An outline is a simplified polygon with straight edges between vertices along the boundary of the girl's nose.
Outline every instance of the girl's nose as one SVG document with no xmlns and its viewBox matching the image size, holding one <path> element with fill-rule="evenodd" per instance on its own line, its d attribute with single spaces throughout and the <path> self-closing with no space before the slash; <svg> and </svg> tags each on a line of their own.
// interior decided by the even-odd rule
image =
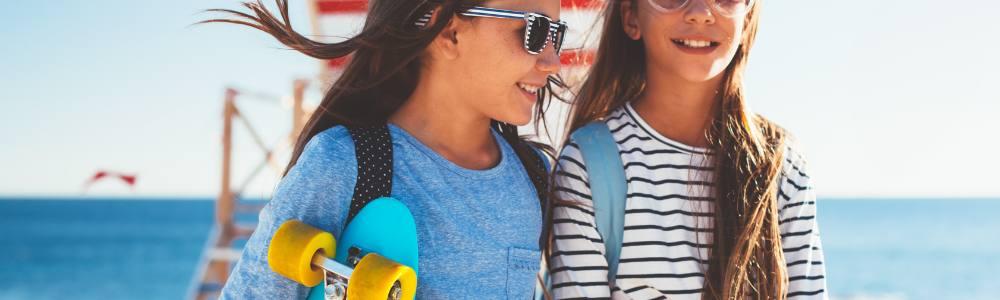
<svg viewBox="0 0 1000 300">
<path fill-rule="evenodd" d="M 538 58 L 536 64 L 537 69 L 543 72 L 550 74 L 554 74 L 560 71 L 561 66 L 560 55 L 556 51 L 553 43 L 549 43 L 542 53 L 540 53 Z"/>
<path fill-rule="evenodd" d="M 714 2 L 714 0 L 689 0 L 690 2 L 685 12 L 685 19 L 688 23 L 695 24 L 703 24 L 707 25 L 715 23 L 715 16 L 713 13 L 710 2 Z"/>
</svg>

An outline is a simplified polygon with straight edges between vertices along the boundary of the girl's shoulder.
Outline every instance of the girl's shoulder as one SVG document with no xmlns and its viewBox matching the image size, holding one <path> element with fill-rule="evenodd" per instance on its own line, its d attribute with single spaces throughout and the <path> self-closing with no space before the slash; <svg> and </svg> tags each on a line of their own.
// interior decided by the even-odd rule
<svg viewBox="0 0 1000 300">
<path fill-rule="evenodd" d="M 308 140 L 303 152 L 309 151 L 314 152 L 341 152 L 345 150 L 353 150 L 353 141 L 346 127 L 338 125 L 321 131 Z"/>
<path fill-rule="evenodd" d="M 797 177 L 809 178 L 805 171 L 807 162 L 804 148 L 797 136 L 787 129 L 772 121 L 762 116 L 757 115 L 757 120 L 759 127 L 764 135 L 769 139 L 775 141 L 780 141 L 781 152 L 782 156 L 780 162 L 782 166 L 782 174 L 790 178 Z"/>
<path fill-rule="evenodd" d="M 555 151 L 556 164 L 557 168 L 565 172 L 574 169 L 580 173 L 585 173 L 586 169 L 580 145 L 577 140 L 577 134 L 582 127 L 568 132 L 562 145 Z M 629 119 L 623 106 L 612 110 L 604 117 L 591 122 L 594 123 L 599 122 L 605 124 L 611 132 L 613 134 L 621 130 L 620 126 L 628 125 Z"/>
<path fill-rule="evenodd" d="M 288 171 L 288 177 L 303 177 L 315 180 L 322 179 L 337 180 L 347 177 L 356 176 L 350 173 L 356 171 L 356 163 L 354 143 L 347 129 L 343 126 L 336 126 L 324 130 L 311 137 L 304 147 L 294 166 Z"/>
<path fill-rule="evenodd" d="M 322 131 L 310 138 L 294 164 L 278 184 L 274 193 L 265 210 L 261 212 L 261 219 L 274 220 L 272 231 L 284 220 L 296 219 L 337 235 L 342 227 L 348 208 L 352 193 L 356 182 L 357 168 L 352 139 L 345 127 L 337 126 Z"/>
<path fill-rule="evenodd" d="M 780 177 L 784 179 L 780 183 L 782 186 L 786 184 L 791 185 L 797 191 L 801 191 L 811 189 L 811 178 L 809 173 L 808 162 L 806 157 L 804 148 L 798 138 L 787 131 L 784 131 L 782 158 L 779 162 L 781 165 Z"/>
<path fill-rule="evenodd" d="M 787 134 L 785 138 L 784 147 L 784 157 L 785 164 L 803 168 L 806 166 L 807 162 L 805 151 L 800 141 L 795 135 Z"/>
</svg>

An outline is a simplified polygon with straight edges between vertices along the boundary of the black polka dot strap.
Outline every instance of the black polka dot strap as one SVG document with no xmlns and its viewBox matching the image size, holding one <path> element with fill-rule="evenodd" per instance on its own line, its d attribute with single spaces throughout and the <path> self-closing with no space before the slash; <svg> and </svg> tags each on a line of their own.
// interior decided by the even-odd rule
<svg viewBox="0 0 1000 300">
<path fill-rule="evenodd" d="M 390 196 L 392 185 L 393 150 L 390 134 L 386 124 L 374 126 L 362 127 L 347 127 L 354 142 L 357 162 L 357 179 L 346 224 L 350 222 L 357 213 L 366 205 L 374 199 Z"/>
<path fill-rule="evenodd" d="M 513 136 L 514 137 L 504 136 L 505 140 L 515 149 L 515 152 L 528 174 L 528 175 L 536 189 L 542 210 L 545 212 L 548 192 L 548 177 L 545 163 L 539 153 L 534 150 L 527 142 Z M 527 166 L 534 166 L 535 173 Z"/>
</svg>

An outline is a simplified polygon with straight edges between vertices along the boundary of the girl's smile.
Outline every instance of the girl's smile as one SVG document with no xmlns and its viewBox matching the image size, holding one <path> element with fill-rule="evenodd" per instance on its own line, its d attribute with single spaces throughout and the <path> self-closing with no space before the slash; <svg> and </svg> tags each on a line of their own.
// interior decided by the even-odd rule
<svg viewBox="0 0 1000 300">
<path fill-rule="evenodd" d="M 532 105 L 537 101 L 538 93 L 545 84 L 533 84 L 518 82 L 516 86 Z"/>
<path fill-rule="evenodd" d="M 709 54 L 715 51 L 719 47 L 720 43 L 700 36 L 694 36 L 690 37 L 673 38 L 671 40 L 675 46 L 684 53 L 692 55 L 700 55 Z"/>
</svg>

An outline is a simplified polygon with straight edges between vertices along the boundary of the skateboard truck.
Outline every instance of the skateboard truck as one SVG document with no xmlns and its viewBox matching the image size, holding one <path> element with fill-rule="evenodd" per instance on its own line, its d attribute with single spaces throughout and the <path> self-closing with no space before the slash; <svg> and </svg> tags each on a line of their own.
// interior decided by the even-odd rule
<svg viewBox="0 0 1000 300">
<path fill-rule="evenodd" d="M 360 261 L 362 256 L 361 253 L 361 249 L 357 247 L 353 246 L 348 249 L 348 257 L 347 261 L 350 265 L 352 268 L 357 265 Z"/>
<path fill-rule="evenodd" d="M 320 266 L 324 271 L 324 298 L 327 300 L 341 300 L 346 299 L 346 295 L 348 282 L 347 279 L 354 273 L 352 268 L 339 263 L 322 255 L 315 255 L 312 264 L 316 266 Z"/>
<path fill-rule="evenodd" d="M 333 260 L 326 258 L 321 255 L 314 256 L 314 264 L 322 267 L 326 272 L 324 287 L 325 300 L 339 300 L 346 299 L 347 281 L 353 271 L 353 268 L 363 259 L 363 254 L 360 248 L 351 246 L 348 250 L 348 262 L 349 266 L 345 266 Z M 393 283 L 393 285 L 386 300 L 397 300 L 401 299 L 402 293 L 402 287 L 398 280 Z"/>
</svg>

